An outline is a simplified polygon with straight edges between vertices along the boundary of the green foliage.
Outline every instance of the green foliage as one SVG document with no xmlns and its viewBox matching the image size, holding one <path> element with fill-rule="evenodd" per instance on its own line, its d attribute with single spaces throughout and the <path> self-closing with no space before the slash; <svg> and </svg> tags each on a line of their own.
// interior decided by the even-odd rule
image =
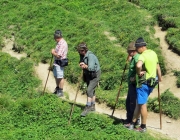
<svg viewBox="0 0 180 140">
<path fill-rule="evenodd" d="M 180 118 L 180 114 L 179 110 L 180 106 L 180 100 L 176 97 L 168 90 L 167 90 L 162 94 L 161 95 L 161 101 L 162 113 L 167 115 L 168 117 L 176 119 Z M 152 98 L 154 99 L 150 99 L 148 103 L 148 108 L 152 111 L 159 113 L 159 102 L 157 98 Z"/>
<path fill-rule="evenodd" d="M 58 98 L 52 94 L 45 94 L 44 96 L 40 96 L 39 93 L 36 93 L 36 89 L 39 85 L 40 82 L 35 77 L 33 70 L 33 63 L 29 59 L 25 58 L 19 60 L 15 59 L 4 53 L 0 53 L 1 59 L 0 63 L 2 67 L 1 72 L 1 76 L 0 105 L 0 131 L 0 135 L 2 140 L 11 139 L 11 140 L 24 139 L 31 139 L 35 140 L 44 139 L 62 139 L 66 140 L 87 139 L 97 140 L 102 139 L 102 140 L 107 139 L 115 140 L 128 139 L 147 139 L 154 140 L 154 138 L 147 133 L 146 135 L 142 135 L 139 133 L 131 132 L 123 127 L 120 123 L 115 125 L 112 118 L 107 116 L 93 113 L 84 118 L 80 116 L 82 106 L 77 105 L 74 110 L 71 122 L 71 125 L 68 125 L 68 121 L 72 103 L 67 102 L 62 100 Z M 7 85 L 5 89 L 5 84 L 12 85 L 9 87 Z M 26 86 L 26 88 L 22 87 Z"/>
<path fill-rule="evenodd" d="M 180 54 L 180 37 L 179 33 L 180 23 L 180 15 L 179 11 L 180 3 L 178 0 L 173 0 L 169 1 L 165 0 L 155 0 L 151 1 L 141 0 L 142 1 L 138 1 L 138 5 L 142 8 L 144 8 L 151 12 L 152 15 L 158 20 L 159 24 L 162 28 L 162 30 L 167 30 L 168 33 L 166 38 L 168 43 L 169 43 L 171 49 L 177 53 Z M 133 0 L 134 3 L 136 3 L 136 0 Z"/>
<path fill-rule="evenodd" d="M 24 51 L 30 58 L 36 62 L 48 63 L 51 58 L 50 50 L 55 47 L 55 42 L 53 38 L 53 34 L 56 29 L 61 29 L 64 37 L 69 46 L 68 59 L 69 57 L 69 65 L 65 70 L 65 78 L 71 83 L 77 84 L 81 69 L 78 66 L 79 60 L 79 56 L 76 50 L 77 43 L 84 41 L 87 42 L 89 50 L 91 50 L 98 58 L 100 62 L 102 73 L 100 84 L 100 92 L 104 92 L 104 90 L 108 90 L 109 93 L 113 92 L 117 92 L 117 88 L 121 82 L 121 74 L 124 67 L 127 55 L 126 49 L 130 41 L 134 41 L 141 36 L 145 38 L 149 48 L 154 50 L 159 54 L 159 58 L 162 69 L 162 73 L 165 74 L 166 72 L 163 59 L 159 50 L 158 46 L 153 39 L 150 38 L 150 33 L 146 31 L 147 25 L 151 30 L 155 22 L 154 18 L 146 18 L 149 14 L 147 10 L 142 10 L 124 0 L 120 1 L 106 1 L 102 0 L 98 1 L 94 0 L 89 1 L 85 0 L 83 1 L 75 0 L 66 2 L 58 0 L 48 1 L 21 0 L 15 1 L 10 1 L 2 0 L 0 4 L 3 5 L 0 12 L 1 15 L 0 20 L 1 26 L 0 26 L 3 36 L 10 38 L 13 34 L 15 38 L 15 44 L 14 49 L 20 52 Z M 125 95 L 127 91 L 126 80 L 126 75 L 123 83 L 121 95 Z M 111 37 L 115 37 L 115 39 L 111 41 Z M 114 94 L 110 94 L 112 99 Z M 105 32 L 110 33 L 106 36 Z M 103 93 L 99 93 L 100 97 Z M 111 103 L 109 100 L 107 104 Z M 144 22 L 145 18 L 147 22 Z"/>
<path fill-rule="evenodd" d="M 19 52 L 25 51 L 30 59 L 25 59 L 17 60 L 3 53 L 0 53 L 1 62 L 0 79 L 1 83 L 0 88 L 0 129 L 2 130 L 0 133 L 1 139 L 31 139 L 35 140 L 43 139 L 47 140 L 52 139 L 54 140 L 59 139 L 94 139 L 146 139 L 157 139 L 147 135 L 132 132 L 125 129 L 120 125 L 114 125 L 112 119 L 98 114 L 90 114 L 85 118 L 80 118 L 81 107 L 76 106 L 73 114 L 72 125 L 67 126 L 67 122 L 69 117 L 70 108 L 70 104 L 58 99 L 52 95 L 39 96 L 36 90 L 39 87 L 40 81 L 34 77 L 34 73 L 32 60 L 38 62 L 48 63 L 51 58 L 50 50 L 55 47 L 55 43 L 53 39 L 54 30 L 61 29 L 63 33 L 63 37 L 67 40 L 69 47 L 69 51 L 68 56 L 70 63 L 68 67 L 66 67 L 65 74 L 67 80 L 72 83 L 77 83 L 81 71 L 78 67 L 79 57 L 76 51 L 76 47 L 78 43 L 84 41 L 88 43 L 88 48 L 98 56 L 102 70 L 102 75 L 99 87 L 97 91 L 97 97 L 100 102 L 106 102 L 110 107 L 114 106 L 117 93 L 122 77 L 122 73 L 127 55 L 126 48 L 130 41 L 135 40 L 141 36 L 146 40 L 149 48 L 155 50 L 158 54 L 163 75 L 166 73 L 164 61 L 157 43 L 151 36 L 154 32 L 153 27 L 156 22 L 154 18 L 147 18 L 149 15 L 149 11 L 140 9 L 124 0 L 119 1 L 115 0 L 108 1 L 102 0 L 81 1 L 77 0 L 70 1 L 60 0 L 45 1 L 23 0 L 1 0 L 0 21 L 0 49 L 4 46 L 3 41 L 3 37 L 9 38 L 13 35 L 15 38 L 15 44 L 14 49 Z M 164 26 L 176 27 L 178 24 L 178 12 L 173 14 L 175 17 L 172 21 L 171 13 L 168 15 L 169 10 L 165 9 L 167 11 L 165 16 L 153 11 L 155 17 L 163 19 L 169 23 Z M 140 2 L 136 0 L 137 4 L 149 10 L 169 7 L 165 4 L 161 5 L 158 0 L 157 7 L 152 1 L 142 5 L 143 0 Z M 126 73 L 123 79 L 122 89 L 121 87 L 120 97 L 124 96 L 127 92 Z M 124 108 L 125 100 L 120 98 L 118 101 L 117 108 Z M 177 116 L 174 112 L 172 113 L 168 110 L 164 110 L 172 117 Z M 171 37 L 179 31 L 173 30 L 169 32 Z M 170 41 L 173 47 L 176 41 L 173 37 Z M 150 32 L 146 31 L 146 27 L 151 28 Z M 170 102 L 165 102 L 164 107 Z M 117 38 L 111 41 L 111 37 Z M 105 35 L 106 31 L 110 35 Z"/>
<path fill-rule="evenodd" d="M 12 107 L 8 108 L 8 112 L 8 113 L 1 111 L 0 120 L 1 125 L 0 126 L 1 132 L 0 130 L 1 139 L 10 139 L 14 140 L 19 139 L 31 139 L 35 140 L 42 139 L 53 139 L 75 140 L 79 139 L 86 140 L 84 139 L 95 140 L 106 140 L 104 139 L 112 140 L 131 139 L 154 140 L 157 138 L 154 138 L 148 134 L 143 134 L 134 132 L 124 128 L 122 124 L 118 123 L 119 124 L 114 124 L 115 120 L 105 115 L 96 114 L 92 113 L 84 117 L 80 117 L 81 107 L 76 106 L 72 116 L 71 125 L 68 125 L 69 113 L 70 113 L 71 105 L 67 102 L 57 98 L 56 96 L 46 94 L 37 98 L 32 99 L 28 99 L 20 98 L 15 101 L 15 107 L 13 102 L 10 102 Z M 5 106 L 4 110 L 6 110 L 7 108 Z"/>
<path fill-rule="evenodd" d="M 1 21 L 5 21 L 9 24 L 3 25 L 6 30 L 10 25 L 14 25 L 10 31 L 10 32 L 14 32 L 16 38 L 17 46 L 24 46 L 25 51 L 29 54 L 33 50 L 30 56 L 35 59 L 39 59 L 43 62 L 47 62 L 47 59 L 50 58 L 49 52 L 51 47 L 52 49 L 55 44 L 53 40 L 53 33 L 55 29 L 60 28 L 62 29 L 65 39 L 67 39 L 69 46 L 69 57 L 71 62 L 72 62 L 70 67 L 74 69 L 78 62 L 78 55 L 79 54 L 75 53 L 74 46 L 81 41 L 85 41 L 88 43 L 89 47 L 100 59 L 101 65 L 105 64 L 111 60 L 114 64 L 118 64 L 124 61 L 126 56 L 122 51 L 123 49 L 115 47 L 116 44 L 120 42 L 122 47 L 126 48 L 130 41 L 136 39 L 140 36 L 147 36 L 145 28 L 150 22 L 154 22 L 150 19 L 144 22 L 143 18 L 146 16 L 147 12 L 142 13 L 137 9 L 133 6 L 124 1 L 123 2 L 111 1 L 105 2 L 102 0 L 102 2 L 92 1 L 81 1 L 75 0 L 72 2 L 64 3 L 63 1 L 49 2 L 33 1 L 33 4 L 26 4 L 30 1 L 15 2 L 11 1 L 7 2 L 1 2 L 2 5 L 6 5 L 6 8 L 3 8 L 4 12 L 8 9 L 8 14 L 5 12 L 2 14 L 7 18 Z M 118 39 L 112 43 L 104 34 L 104 31 L 108 31 Z M 131 18 L 127 19 L 126 17 L 130 15 L 133 17 L 133 21 Z M 122 65 L 116 65 L 120 67 L 116 71 L 122 69 Z M 111 71 L 111 69 L 103 69 L 107 71 Z M 118 17 L 122 17 L 120 21 Z M 15 7 L 17 9 L 11 9 Z M 132 30 L 136 28 L 138 30 Z M 74 74 L 77 74 L 76 70 Z M 127 11 L 123 9 L 128 9 Z M 143 29 L 142 24 L 144 27 Z"/>
<path fill-rule="evenodd" d="M 6 95 L 1 95 L 0 100 L 0 110 L 2 111 L 6 111 L 10 109 L 11 109 L 11 107 L 15 106 L 15 104 L 11 98 L 10 96 Z"/>
<path fill-rule="evenodd" d="M 174 71 L 174 75 L 177 77 L 177 81 L 176 84 L 179 89 L 180 87 L 180 71 Z"/>
<path fill-rule="evenodd" d="M 1 59 L 0 63 L 1 67 L 0 72 L 0 82 L 1 80 L 0 89 L 0 93 L 5 94 L 7 94 L 12 96 L 15 98 L 20 97 L 24 96 L 23 97 L 27 96 L 31 97 L 35 90 L 31 90 L 39 86 L 40 82 L 41 81 L 34 77 L 33 78 L 34 72 L 33 67 L 33 63 L 29 60 L 25 58 L 23 58 L 20 60 L 15 59 L 4 53 L 1 53 L 0 51 L 0 59 Z"/>
</svg>

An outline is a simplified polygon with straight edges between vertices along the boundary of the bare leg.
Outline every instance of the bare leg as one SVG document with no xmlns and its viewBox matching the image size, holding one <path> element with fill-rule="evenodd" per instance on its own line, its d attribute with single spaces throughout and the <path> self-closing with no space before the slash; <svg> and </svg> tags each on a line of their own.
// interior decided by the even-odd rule
<svg viewBox="0 0 180 140">
<path fill-rule="evenodd" d="M 91 99 L 91 97 L 87 97 L 87 102 L 95 102 L 95 97 L 94 95 Z"/>
<path fill-rule="evenodd" d="M 90 101 L 95 103 L 96 96 L 93 96 L 92 101 Z"/>
<path fill-rule="evenodd" d="M 146 104 L 142 104 L 140 110 L 142 119 L 141 117 L 141 120 L 142 124 L 146 124 L 147 116 L 147 108 Z"/>
<path fill-rule="evenodd" d="M 63 89 L 64 83 L 64 78 L 62 78 L 60 79 L 59 88 Z"/>
<path fill-rule="evenodd" d="M 58 87 L 62 89 L 63 89 L 64 83 L 64 79 L 62 78 L 55 78 L 57 87 Z"/>
<path fill-rule="evenodd" d="M 136 122 L 140 115 L 140 105 L 139 105 L 136 103 L 135 111 L 134 112 L 132 122 Z"/>
<path fill-rule="evenodd" d="M 92 100 L 92 98 L 88 97 L 87 98 L 87 102 L 91 102 Z"/>
</svg>

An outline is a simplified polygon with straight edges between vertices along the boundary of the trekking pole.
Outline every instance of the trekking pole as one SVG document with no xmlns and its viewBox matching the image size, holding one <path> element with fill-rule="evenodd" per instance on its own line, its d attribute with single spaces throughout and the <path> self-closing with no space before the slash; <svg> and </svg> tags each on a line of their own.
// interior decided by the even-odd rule
<svg viewBox="0 0 180 140">
<path fill-rule="evenodd" d="M 162 119 L 161 114 L 162 116 L 161 103 L 160 94 L 160 90 L 159 81 L 158 84 L 158 96 L 159 106 L 160 120 L 160 129 L 162 129 Z"/>
<path fill-rule="evenodd" d="M 80 80 L 81 80 L 83 75 L 83 71 L 82 71 L 78 81 L 78 84 L 75 97 L 72 107 L 70 113 L 70 117 L 68 122 L 68 126 L 70 124 L 73 111 L 74 111 L 74 106 L 76 102 L 77 97 L 79 89 L 80 89 Z"/>
<path fill-rule="evenodd" d="M 46 87 L 49 76 L 52 63 L 53 56 L 53 54 L 51 58 L 50 65 L 48 75 L 46 81 L 43 92 L 43 96 L 46 88 Z"/>
<path fill-rule="evenodd" d="M 120 91 L 122 87 L 122 83 L 124 75 L 127 65 L 129 57 L 128 55 L 126 62 L 123 72 L 120 85 L 116 99 L 115 106 L 114 104 L 112 115 L 113 116 L 117 102 L 118 102 L 118 99 L 120 95 Z"/>
</svg>

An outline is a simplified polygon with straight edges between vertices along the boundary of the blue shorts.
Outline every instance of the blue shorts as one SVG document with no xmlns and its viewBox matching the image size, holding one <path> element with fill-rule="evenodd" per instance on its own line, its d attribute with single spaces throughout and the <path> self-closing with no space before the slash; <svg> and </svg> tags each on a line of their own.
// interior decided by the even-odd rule
<svg viewBox="0 0 180 140">
<path fill-rule="evenodd" d="M 136 88 L 137 96 L 137 103 L 140 104 L 146 104 L 148 99 L 148 97 L 153 90 L 155 88 L 151 87 L 147 86 L 149 85 L 143 84 L 142 85 L 142 86 L 138 88 Z"/>
<path fill-rule="evenodd" d="M 59 65 L 54 65 L 53 68 L 53 73 L 55 78 L 63 78 L 64 76 L 64 67 L 60 67 Z"/>
</svg>

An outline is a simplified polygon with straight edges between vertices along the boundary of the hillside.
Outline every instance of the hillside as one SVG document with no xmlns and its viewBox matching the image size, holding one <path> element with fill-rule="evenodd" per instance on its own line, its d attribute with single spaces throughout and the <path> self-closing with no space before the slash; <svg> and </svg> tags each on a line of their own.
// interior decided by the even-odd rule
<svg viewBox="0 0 180 140">
<path fill-rule="evenodd" d="M 57 139 L 77 139 L 75 138 L 87 139 L 89 134 L 95 139 L 104 139 L 107 137 L 110 139 L 156 139 L 179 139 L 180 113 L 180 67 L 179 63 L 180 55 L 180 38 L 179 34 L 180 26 L 179 1 L 174 0 L 170 1 L 165 0 L 159 1 L 133 0 L 129 1 L 125 0 L 113 0 L 109 1 L 101 0 L 74 0 L 70 1 L 60 0 L 45 1 L 25 0 L 2 0 L 0 3 L 2 6 L 0 12 L 0 51 L 1 63 L 0 78 L 0 107 L 1 117 L 0 121 L 2 130 L 0 135 L 3 140 L 8 139 Z M 156 87 L 150 97 L 148 104 L 150 112 L 148 118 L 148 132 L 146 136 L 125 130 L 122 125 L 122 120 L 125 119 L 125 99 L 127 92 L 127 69 L 123 78 L 122 74 L 127 56 L 126 48 L 130 41 L 134 41 L 139 37 L 143 37 L 148 44 L 148 48 L 157 52 L 163 76 L 163 80 L 160 84 L 161 102 L 162 107 L 163 129 L 159 130 L 159 109 L 157 96 L 158 92 Z M 84 41 L 88 44 L 88 48 L 98 56 L 101 66 L 102 74 L 97 91 L 97 108 L 96 113 L 93 113 L 84 118 L 80 118 L 79 115 L 86 101 L 86 96 L 81 93 L 82 92 L 84 83 L 80 82 L 80 88 L 72 120 L 72 125 L 68 126 L 66 122 L 76 93 L 79 76 L 81 71 L 78 66 L 79 56 L 76 50 L 77 43 Z M 45 95 L 41 96 L 47 76 L 49 64 L 51 57 L 50 50 L 56 45 L 52 35 L 56 29 L 61 29 L 64 37 L 69 47 L 68 56 L 70 64 L 65 70 L 65 97 L 61 98 L 57 98 L 51 94 L 55 87 L 55 81 L 51 72 L 46 89 Z M 120 97 L 117 104 L 114 118 L 110 117 L 117 93 L 121 79 L 123 80 Z M 95 131 L 100 133 L 100 135 L 96 135 Z"/>
<path fill-rule="evenodd" d="M 150 112 L 148 116 L 148 121 L 147 119 L 148 125 L 148 129 L 150 129 L 152 134 L 160 135 L 159 133 L 161 133 L 162 137 L 166 137 L 167 136 L 171 138 L 175 138 L 179 140 L 180 135 L 179 134 L 179 129 L 175 129 L 178 128 L 180 124 L 180 120 L 177 120 L 171 119 L 164 115 L 162 117 L 162 130 L 160 130 L 160 127 L 159 114 L 151 112 Z M 47 79 L 49 65 L 40 63 L 35 67 L 35 72 L 39 78 L 40 79 L 42 80 L 42 85 L 40 89 L 39 88 L 39 92 L 42 92 Z M 76 85 L 73 85 L 69 84 L 66 80 L 65 85 L 65 87 L 66 97 L 63 97 L 63 99 L 68 99 L 72 101 L 74 101 L 77 89 Z M 13 39 L 5 41 L 6 45 L 3 49 L 3 52 L 9 53 L 12 57 L 16 57 L 18 59 L 22 58 L 20 57 L 25 57 L 25 54 L 19 54 L 15 52 L 12 50 L 13 44 Z M 112 109 L 108 107 L 107 106 L 107 105 L 103 103 L 104 104 L 97 104 L 96 107 L 96 111 L 99 113 L 106 114 L 110 116 L 112 113 Z M 46 87 L 46 91 L 47 90 L 51 93 L 54 91 L 55 81 L 52 73 L 50 73 Z M 76 103 L 84 105 L 86 104 L 86 96 L 82 94 L 82 91 L 79 91 L 77 96 Z M 125 119 L 126 117 L 126 112 L 127 111 L 123 110 L 116 109 L 114 114 L 114 118 L 115 117 L 119 119 Z M 160 85 L 162 91 L 166 89 L 169 85 L 169 83 L 167 82 L 161 82 Z M 152 98 L 157 96 L 157 90 L 155 89 L 153 93 L 149 96 Z M 171 77 L 168 73 L 164 76 L 163 75 L 163 80 L 169 80 L 165 77 L 169 77 L 172 79 L 172 75 Z M 173 87 L 169 89 L 172 90 L 177 91 L 180 89 Z M 170 58 L 176 57 L 176 54 L 172 54 Z M 172 61 L 175 63 L 171 63 L 172 66 L 176 65 L 176 61 Z M 166 60 L 167 59 L 169 55 L 164 55 Z M 172 81 L 171 79 L 171 83 L 174 82 L 175 84 L 176 80 Z M 159 28 L 156 25 L 155 28 Z"/>
</svg>

